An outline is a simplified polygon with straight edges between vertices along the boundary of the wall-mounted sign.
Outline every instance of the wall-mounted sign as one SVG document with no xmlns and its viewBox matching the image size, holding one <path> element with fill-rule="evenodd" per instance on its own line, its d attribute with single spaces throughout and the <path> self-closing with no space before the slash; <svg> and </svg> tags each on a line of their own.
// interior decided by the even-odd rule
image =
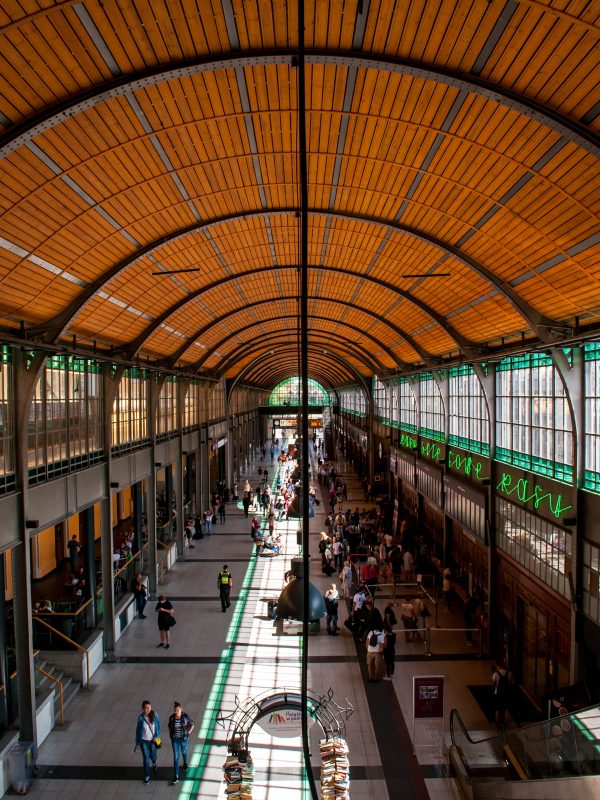
<svg viewBox="0 0 600 800">
<path fill-rule="evenodd" d="M 408 449 L 413 450 L 418 447 L 418 442 L 416 437 L 407 433 L 401 432 L 399 440 L 399 445 Z"/>
<path fill-rule="evenodd" d="M 290 738 L 302 736 L 302 727 L 301 723 L 302 715 L 302 711 L 295 709 L 283 708 L 269 713 L 257 720 L 257 724 L 268 734 L 277 738 Z M 314 724 L 315 720 L 310 715 L 307 719 L 309 728 Z"/>
<path fill-rule="evenodd" d="M 227 437 L 223 437 L 217 441 L 213 441 L 211 444 L 211 449 L 213 450 L 217 450 L 221 447 L 225 445 L 227 442 Z"/>
<path fill-rule="evenodd" d="M 514 496 L 525 505 L 531 503 L 535 510 L 549 511 L 559 520 L 567 510 L 571 509 L 573 505 L 566 505 L 561 494 L 549 491 L 540 485 L 533 479 L 517 478 L 507 472 L 503 472 L 501 479 L 495 490 L 501 492 L 508 496 Z"/>
<path fill-rule="evenodd" d="M 444 718 L 444 680 L 445 676 L 413 676 L 413 719 L 434 718 Z"/>
<path fill-rule="evenodd" d="M 488 477 L 488 467 L 486 463 L 473 456 L 467 455 L 448 447 L 447 456 L 447 460 L 448 468 L 454 471 L 463 473 L 473 480 L 482 481 Z"/>
<path fill-rule="evenodd" d="M 443 455 L 442 452 L 442 446 L 434 441 L 425 440 L 421 440 L 420 450 L 421 456 L 433 461 L 439 462 Z"/>
</svg>

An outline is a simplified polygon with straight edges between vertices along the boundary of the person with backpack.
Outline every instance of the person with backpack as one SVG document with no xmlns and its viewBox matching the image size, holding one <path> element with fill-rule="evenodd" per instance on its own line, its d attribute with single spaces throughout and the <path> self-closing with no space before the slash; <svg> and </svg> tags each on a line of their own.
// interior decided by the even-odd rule
<svg viewBox="0 0 600 800">
<path fill-rule="evenodd" d="M 371 617 L 372 623 L 369 631 L 367 635 L 367 653 L 366 658 L 367 662 L 368 682 L 378 682 L 381 678 L 383 658 L 383 653 L 385 646 L 385 633 L 383 627 L 383 622 L 380 612 L 374 608 Z"/>
<path fill-rule="evenodd" d="M 194 728 L 194 723 L 187 713 L 184 712 L 182 705 L 179 701 L 175 701 L 173 714 L 169 717 L 168 726 L 173 751 L 174 763 L 174 770 L 172 782 L 173 786 L 179 782 L 179 767 L 180 757 L 183 761 L 182 772 L 186 772 L 188 768 L 188 751 L 189 737 Z"/>
</svg>

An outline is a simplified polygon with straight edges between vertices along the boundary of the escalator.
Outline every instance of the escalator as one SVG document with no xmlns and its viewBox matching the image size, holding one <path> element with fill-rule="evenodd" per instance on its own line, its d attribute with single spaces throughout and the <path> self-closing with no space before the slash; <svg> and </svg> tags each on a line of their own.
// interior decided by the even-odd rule
<svg viewBox="0 0 600 800">
<path fill-rule="evenodd" d="M 531 798 L 546 798 L 550 800 L 598 800 L 600 796 L 600 704 L 483 739 L 473 739 L 456 709 L 452 710 L 450 720 L 451 747 L 450 756 L 463 796 L 471 800 L 482 798 L 497 800 L 525 800 Z"/>
</svg>

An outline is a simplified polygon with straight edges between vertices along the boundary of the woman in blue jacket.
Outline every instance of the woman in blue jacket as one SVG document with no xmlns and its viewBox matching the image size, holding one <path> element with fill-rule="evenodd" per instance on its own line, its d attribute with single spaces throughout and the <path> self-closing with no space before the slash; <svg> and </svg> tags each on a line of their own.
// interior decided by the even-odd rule
<svg viewBox="0 0 600 800">
<path fill-rule="evenodd" d="M 142 713 L 138 716 L 136 730 L 134 752 L 139 747 L 142 753 L 144 774 L 144 784 L 150 783 L 150 763 L 151 761 L 153 770 L 157 770 L 157 746 L 160 745 L 160 721 L 157 713 L 152 710 L 151 703 L 145 699 L 142 704 Z"/>
</svg>

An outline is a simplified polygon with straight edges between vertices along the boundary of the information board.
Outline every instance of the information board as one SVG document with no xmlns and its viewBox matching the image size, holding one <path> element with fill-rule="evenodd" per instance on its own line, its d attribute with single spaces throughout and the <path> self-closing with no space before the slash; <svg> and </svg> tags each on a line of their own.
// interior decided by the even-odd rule
<svg viewBox="0 0 600 800">
<path fill-rule="evenodd" d="M 444 676 L 413 676 L 413 719 L 436 718 L 444 718 Z"/>
</svg>

